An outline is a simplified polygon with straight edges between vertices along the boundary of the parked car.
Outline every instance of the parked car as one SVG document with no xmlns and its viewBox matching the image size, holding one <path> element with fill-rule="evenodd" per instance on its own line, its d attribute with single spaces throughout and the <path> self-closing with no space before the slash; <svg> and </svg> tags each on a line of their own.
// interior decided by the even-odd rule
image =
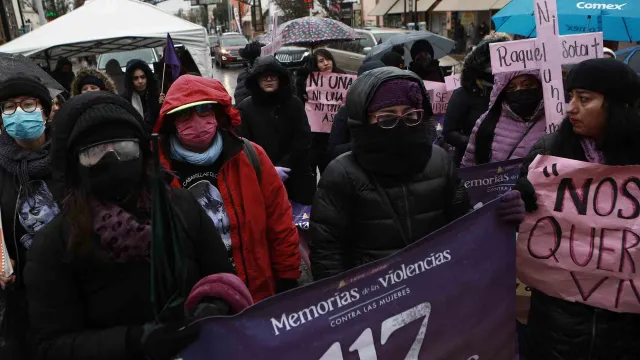
<svg viewBox="0 0 640 360">
<path fill-rule="evenodd" d="M 126 71 L 126 66 L 129 61 L 137 59 L 145 61 L 152 70 L 153 68 L 153 63 L 160 61 L 160 54 L 153 48 L 141 48 L 135 50 L 120 52 L 112 52 L 99 55 L 97 60 L 98 68 L 99 69 L 104 71 L 107 63 L 109 60 L 113 59 L 117 60 L 121 67 L 122 71 Z"/>
<path fill-rule="evenodd" d="M 380 44 L 394 36 L 411 32 L 406 30 L 398 29 L 371 28 L 370 30 L 366 30 L 356 29 L 357 32 L 365 37 L 360 39 L 329 44 L 327 48 L 332 54 L 336 61 L 339 67 L 349 73 L 355 74 L 359 68 L 368 52 L 376 45 Z"/>
<path fill-rule="evenodd" d="M 309 61 L 310 54 L 310 50 L 306 48 L 291 46 L 285 46 L 287 47 L 282 47 L 275 53 L 275 57 L 280 61 L 285 68 L 292 69 L 296 69 L 306 65 Z"/>
<path fill-rule="evenodd" d="M 235 63 L 246 64 L 247 61 L 240 57 L 238 51 L 249 43 L 246 38 L 242 36 L 232 35 L 222 35 L 218 40 L 214 46 L 214 51 L 215 55 L 214 57 L 215 65 L 224 68 L 226 65 Z"/>
</svg>

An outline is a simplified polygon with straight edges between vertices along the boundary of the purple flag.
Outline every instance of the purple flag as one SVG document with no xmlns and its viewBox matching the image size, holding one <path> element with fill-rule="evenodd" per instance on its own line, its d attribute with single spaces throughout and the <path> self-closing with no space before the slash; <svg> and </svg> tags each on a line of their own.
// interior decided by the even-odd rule
<svg viewBox="0 0 640 360">
<path fill-rule="evenodd" d="M 518 179 L 523 159 L 514 159 L 505 161 L 485 164 L 477 166 L 463 168 L 459 169 L 459 175 L 469 195 L 472 206 L 476 209 L 493 200 L 503 195 L 513 187 Z"/>
<path fill-rule="evenodd" d="M 515 251 L 514 228 L 500 220 L 496 212 L 499 201 L 494 201 L 387 258 L 365 265 L 342 274 L 262 301 L 233 317 L 216 317 L 203 321 L 199 339 L 181 354 L 183 360 L 229 359 L 300 360 L 412 359 L 419 360 L 514 360 L 516 350 L 514 277 L 515 273 Z"/>
<path fill-rule="evenodd" d="M 165 49 L 164 60 L 165 64 L 169 69 L 171 76 L 171 81 L 175 81 L 180 75 L 181 64 L 175 51 L 174 44 L 171 37 L 169 33 L 167 33 L 167 36 Z"/>
</svg>

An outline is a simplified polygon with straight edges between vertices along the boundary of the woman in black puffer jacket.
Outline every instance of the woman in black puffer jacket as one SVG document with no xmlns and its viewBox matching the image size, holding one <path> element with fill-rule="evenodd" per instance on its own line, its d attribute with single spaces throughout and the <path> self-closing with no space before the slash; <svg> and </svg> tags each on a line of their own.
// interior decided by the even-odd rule
<svg viewBox="0 0 640 360">
<path fill-rule="evenodd" d="M 257 41 L 253 41 L 245 46 L 245 47 L 239 50 L 239 55 L 244 59 L 248 61 L 247 67 L 237 76 L 237 84 L 234 93 L 234 100 L 236 105 L 241 103 L 245 99 L 252 95 L 250 91 L 245 85 L 245 81 L 250 75 L 251 68 L 256 60 L 261 54 L 261 49 L 263 45 Z"/>
<path fill-rule="evenodd" d="M 567 116 L 558 131 L 541 139 L 533 148 L 525 160 L 521 177 L 516 187 L 521 193 L 528 211 L 535 211 L 537 207 L 535 191 L 532 185 L 526 178 L 529 166 L 537 155 L 549 155 L 581 161 L 619 166 L 640 165 L 640 110 L 638 102 L 640 98 L 640 79 L 634 71 L 621 62 L 611 59 L 593 59 L 579 64 L 569 73 L 566 83 L 570 95 Z M 529 315 L 526 347 L 523 352 L 528 360 L 625 360 L 640 359 L 640 314 L 618 313 L 576 302 L 572 302 L 550 296 L 533 288 Z"/>
<path fill-rule="evenodd" d="M 310 228 L 312 272 L 316 280 L 329 277 L 366 263 L 388 256 L 465 214 L 470 208 L 467 192 L 456 175 L 455 166 L 443 149 L 433 145 L 428 135 L 428 126 L 423 120 L 423 101 L 427 94 L 421 79 L 412 73 L 391 67 L 384 67 L 363 73 L 353 84 L 347 95 L 346 106 L 352 138 L 352 151 L 332 161 L 323 174 L 313 203 Z"/>
</svg>

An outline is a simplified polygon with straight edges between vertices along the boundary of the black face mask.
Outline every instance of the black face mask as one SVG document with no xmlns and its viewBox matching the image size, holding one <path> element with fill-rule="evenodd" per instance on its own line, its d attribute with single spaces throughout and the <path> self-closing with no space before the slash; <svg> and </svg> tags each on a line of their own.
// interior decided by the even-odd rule
<svg viewBox="0 0 640 360">
<path fill-rule="evenodd" d="M 505 100 L 513 112 L 525 120 L 529 120 L 534 114 L 543 98 L 542 88 L 534 88 L 532 89 L 527 89 L 510 92 L 505 93 Z"/>
<path fill-rule="evenodd" d="M 112 152 L 105 155 L 98 163 L 93 166 L 89 167 L 80 166 L 80 176 L 82 181 L 89 186 L 92 194 L 98 199 L 120 203 L 130 195 L 140 189 L 142 177 L 142 158 L 125 161 L 120 161 L 115 154 Z"/>
<path fill-rule="evenodd" d="M 351 129 L 353 149 L 354 156 L 358 162 L 365 170 L 378 175 L 398 177 L 402 178 L 411 176 L 423 171 L 431 155 L 431 145 L 427 133 L 427 126 L 424 122 L 412 127 L 408 127 L 402 121 L 391 129 L 384 129 L 375 124 L 370 124 L 359 128 Z"/>
</svg>

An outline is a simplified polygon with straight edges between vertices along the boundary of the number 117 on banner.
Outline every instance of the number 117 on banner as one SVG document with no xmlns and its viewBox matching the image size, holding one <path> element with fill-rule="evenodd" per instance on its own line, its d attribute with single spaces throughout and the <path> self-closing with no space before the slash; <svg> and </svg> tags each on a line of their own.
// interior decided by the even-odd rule
<svg viewBox="0 0 640 360">
<path fill-rule="evenodd" d="M 431 311 L 431 304 L 427 302 L 418 305 L 408 310 L 384 320 L 381 327 L 381 345 L 385 345 L 392 334 L 397 330 L 419 319 L 423 320 L 415 339 L 404 359 L 405 360 L 417 360 L 424 341 Z M 360 360 L 386 360 L 378 358 L 371 328 L 366 328 L 349 348 L 349 352 L 357 352 Z M 335 342 L 331 346 L 323 355 L 319 360 L 344 360 L 341 342 Z M 479 356 L 475 355 L 465 360 L 480 360 Z"/>
</svg>

